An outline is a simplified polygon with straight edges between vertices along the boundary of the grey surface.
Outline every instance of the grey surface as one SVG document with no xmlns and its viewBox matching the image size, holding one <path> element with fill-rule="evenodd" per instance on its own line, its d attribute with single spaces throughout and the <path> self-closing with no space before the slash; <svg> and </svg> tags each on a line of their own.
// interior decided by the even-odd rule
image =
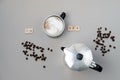
<svg viewBox="0 0 120 80">
<path fill-rule="evenodd" d="M 0 0 L 0 80 L 115 80 L 113 79 L 119 80 L 120 78 L 120 62 L 119 64 L 120 58 L 120 30 L 120 0 Z M 93 50 L 94 61 L 98 63 L 102 66 L 103 66 L 103 72 L 99 73 L 90 69 L 88 69 L 84 71 L 78 72 L 70 70 L 66 66 L 63 61 L 63 56 L 64 56 L 61 50 L 60 49 L 61 46 L 69 46 L 74 43 L 84 43 Z M 115 44 L 117 48 L 116 50 L 111 50 L 111 52 L 103 57 L 102 58 L 101 53 L 94 50 L 95 45 L 92 41 L 96 36 L 96 30 L 98 26 L 107 27 L 111 30 L 112 30 L 112 34 L 116 36 L 116 40 Z M 65 21 L 66 23 L 66 29 L 63 34 L 63 35 L 57 38 L 51 38 L 46 35 L 43 31 L 42 29 L 43 23 L 46 17 L 50 15 L 55 14 L 59 15 L 64 10 L 67 14 Z M 25 57 L 22 52 L 23 48 L 20 43 L 27 40 L 33 42 L 36 44 L 40 45 L 45 48 L 49 47 L 53 48 L 54 52 L 50 53 L 46 52 L 46 54 L 48 58 L 46 62 L 36 62 L 32 59 L 27 60 L 26 62 Z M 79 32 L 68 32 L 67 30 L 67 26 L 70 25 L 77 25 L 81 28 Z M 31 26 L 34 28 L 34 33 L 31 35 L 26 35 L 24 32 L 25 27 L 28 27 Z M 46 65 L 46 69 L 41 68 L 44 64 Z"/>
</svg>

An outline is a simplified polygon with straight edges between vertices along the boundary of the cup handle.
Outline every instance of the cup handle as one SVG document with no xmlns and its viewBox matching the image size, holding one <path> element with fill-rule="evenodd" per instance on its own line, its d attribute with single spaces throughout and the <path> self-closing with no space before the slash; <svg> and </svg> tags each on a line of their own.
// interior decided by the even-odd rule
<svg viewBox="0 0 120 80">
<path fill-rule="evenodd" d="M 64 21 L 65 16 L 66 18 L 66 13 L 64 12 L 62 12 L 60 16 Z"/>
<path fill-rule="evenodd" d="M 97 71 L 101 72 L 103 68 L 98 64 L 97 64 L 93 61 L 92 60 L 90 67 L 88 68 L 90 68 Z"/>
</svg>

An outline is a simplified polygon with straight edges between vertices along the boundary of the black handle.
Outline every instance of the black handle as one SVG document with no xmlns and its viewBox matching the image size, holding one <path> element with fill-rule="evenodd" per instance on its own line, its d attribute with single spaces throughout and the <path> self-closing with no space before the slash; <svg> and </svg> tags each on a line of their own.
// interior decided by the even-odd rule
<svg viewBox="0 0 120 80">
<path fill-rule="evenodd" d="M 88 67 L 90 68 L 97 71 L 101 72 L 103 68 L 99 65 L 95 63 L 96 67 Z"/>
<path fill-rule="evenodd" d="M 64 13 L 63 11 L 60 16 L 63 20 L 65 19 L 66 15 L 65 11 Z"/>
<path fill-rule="evenodd" d="M 61 47 L 62 52 L 63 51 L 65 47 Z"/>
</svg>

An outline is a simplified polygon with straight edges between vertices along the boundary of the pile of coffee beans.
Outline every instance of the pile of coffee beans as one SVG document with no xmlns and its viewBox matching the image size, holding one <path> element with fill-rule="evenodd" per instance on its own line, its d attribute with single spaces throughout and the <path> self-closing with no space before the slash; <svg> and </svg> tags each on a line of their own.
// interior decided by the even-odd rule
<svg viewBox="0 0 120 80">
<path fill-rule="evenodd" d="M 35 58 L 33 59 L 36 61 L 41 60 L 42 61 L 46 61 L 47 58 L 44 53 L 45 49 L 45 48 L 42 47 L 34 44 L 34 43 L 27 41 L 23 42 L 21 44 L 25 49 L 22 51 L 26 57 L 26 59 L 27 61 L 29 57 Z M 47 48 L 48 51 L 53 52 L 53 49 Z M 36 50 L 40 51 L 38 52 L 40 53 L 36 53 Z M 43 67 L 44 68 L 46 68 L 45 64 Z"/>
<path fill-rule="evenodd" d="M 103 57 L 105 54 L 106 53 L 111 52 L 109 51 L 113 48 L 114 49 L 116 49 L 116 46 L 114 46 L 110 44 L 106 44 L 107 41 L 110 40 L 113 42 L 115 42 L 115 36 L 111 35 L 112 32 L 111 31 L 107 31 L 109 30 L 105 27 L 106 28 L 99 27 L 97 31 L 97 35 L 96 39 L 93 40 L 93 41 L 96 45 L 95 50 L 98 50 L 98 47 L 101 52 Z"/>
</svg>

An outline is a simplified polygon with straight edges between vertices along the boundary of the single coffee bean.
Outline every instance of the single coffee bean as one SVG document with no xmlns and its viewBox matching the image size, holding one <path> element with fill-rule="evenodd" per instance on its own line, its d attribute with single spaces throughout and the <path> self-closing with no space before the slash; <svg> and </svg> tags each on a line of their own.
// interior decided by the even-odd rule
<svg viewBox="0 0 120 80">
<path fill-rule="evenodd" d="M 31 42 L 28 43 L 31 44 Z"/>
<path fill-rule="evenodd" d="M 104 54 L 103 52 L 102 56 L 106 55 Z"/>
<path fill-rule="evenodd" d="M 50 48 L 46 49 L 49 50 L 50 50 Z"/>
<path fill-rule="evenodd" d="M 44 50 L 44 48 L 41 49 Z"/>
<path fill-rule="evenodd" d="M 41 58 L 41 56 L 38 57 Z"/>
<path fill-rule="evenodd" d="M 114 49 L 117 49 L 115 48 L 117 47 L 113 46 Z"/>
<path fill-rule="evenodd" d="M 46 68 L 45 64 L 43 67 L 44 68 Z"/>
<path fill-rule="evenodd" d="M 44 54 L 40 55 L 43 57 L 44 57 Z"/>
<path fill-rule="evenodd" d="M 27 43 L 28 43 L 28 41 L 24 42 Z"/>
<path fill-rule="evenodd" d="M 100 47 L 98 45 L 95 47 Z"/>
<path fill-rule="evenodd" d="M 113 39 L 112 41 L 114 42 L 116 40 Z"/>
<path fill-rule="evenodd" d="M 23 45 L 24 45 L 24 42 L 20 43 Z"/>
<path fill-rule="evenodd" d="M 109 45 L 109 47 L 112 47 L 112 45 Z"/>
<path fill-rule="evenodd" d="M 51 48 L 51 53 L 53 51 Z"/>
<path fill-rule="evenodd" d="M 27 55 L 27 53 L 24 53 L 24 55 Z"/>
<path fill-rule="evenodd" d="M 43 50 L 40 50 L 40 52 L 43 52 Z"/>
<path fill-rule="evenodd" d="M 35 52 L 32 53 L 35 54 Z"/>
<path fill-rule="evenodd" d="M 100 51 L 102 51 L 102 48 L 100 48 Z"/>
<path fill-rule="evenodd" d="M 110 49 L 106 50 L 109 52 L 110 52 Z"/>
<path fill-rule="evenodd" d="M 29 56 L 29 54 L 26 54 L 26 56 Z"/>
<path fill-rule="evenodd" d="M 95 40 L 92 41 L 95 42 Z"/>
<path fill-rule="evenodd" d="M 106 45 L 101 46 L 105 48 L 106 48 Z"/>
<path fill-rule="evenodd" d="M 28 57 L 26 57 L 26 60 L 28 60 Z"/>
<path fill-rule="evenodd" d="M 37 61 L 37 58 L 35 58 L 35 61 Z"/>
<path fill-rule="evenodd" d="M 102 50 L 104 47 L 101 47 Z"/>
<path fill-rule="evenodd" d="M 36 46 L 37 49 L 39 49 L 39 46 Z"/>
<path fill-rule="evenodd" d="M 94 49 L 97 50 L 97 48 Z"/>
<path fill-rule="evenodd" d="M 33 45 L 33 48 L 37 47 L 35 46 L 37 45 Z"/>
<path fill-rule="evenodd" d="M 98 32 L 100 29 L 101 28 L 98 28 Z"/>
<path fill-rule="evenodd" d="M 104 50 L 105 52 L 106 48 L 104 46 L 102 50 Z"/>
<path fill-rule="evenodd" d="M 114 38 L 115 38 L 115 36 L 111 36 Z"/>
<path fill-rule="evenodd" d="M 98 40 L 98 37 L 95 39 Z"/>
<path fill-rule="evenodd" d="M 33 56 L 33 54 L 30 54 L 30 56 Z"/>
<path fill-rule="evenodd" d="M 105 31 L 107 31 L 107 28 L 105 28 Z"/>
<path fill-rule="evenodd" d="M 103 43 L 106 41 L 102 40 Z"/>
<path fill-rule="evenodd" d="M 44 57 L 45 61 L 47 58 L 48 57 Z"/>
</svg>

